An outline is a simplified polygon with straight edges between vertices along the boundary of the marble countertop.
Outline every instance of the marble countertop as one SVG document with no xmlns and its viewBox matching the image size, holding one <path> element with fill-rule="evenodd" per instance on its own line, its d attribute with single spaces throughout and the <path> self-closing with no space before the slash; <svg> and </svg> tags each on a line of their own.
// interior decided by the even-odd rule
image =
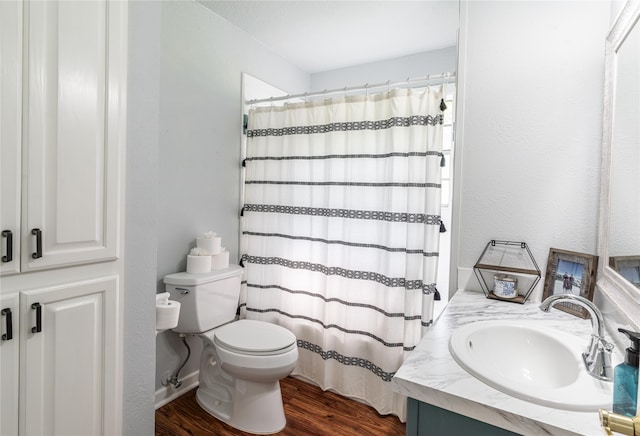
<svg viewBox="0 0 640 436">
<path fill-rule="evenodd" d="M 505 394 L 489 386 L 467 373 L 451 356 L 448 349 L 449 336 L 458 326 L 476 321 L 501 319 L 530 320 L 542 320 L 546 325 L 584 338 L 586 345 L 591 332 L 591 322 L 555 309 L 547 314 L 538 309 L 538 303 L 530 302 L 519 304 L 488 299 L 480 292 L 459 290 L 449 303 L 447 307 L 400 368 L 392 380 L 393 389 L 401 394 L 444 409 L 524 435 L 603 435 L 597 412 L 577 412 L 556 409 L 535 404 Z M 617 347 L 613 359 L 614 366 L 623 359 Z"/>
</svg>

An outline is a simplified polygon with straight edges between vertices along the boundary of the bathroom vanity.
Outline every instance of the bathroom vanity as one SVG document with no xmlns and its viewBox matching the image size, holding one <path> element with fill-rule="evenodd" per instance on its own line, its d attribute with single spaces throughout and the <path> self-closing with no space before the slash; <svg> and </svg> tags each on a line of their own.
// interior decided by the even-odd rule
<svg viewBox="0 0 640 436">
<path fill-rule="evenodd" d="M 471 375 L 456 362 L 449 351 L 449 340 L 452 333 L 460 326 L 476 321 L 499 320 L 511 320 L 532 322 L 583 338 L 586 344 L 592 331 L 591 322 L 557 310 L 545 313 L 538 308 L 538 303 L 514 304 L 488 299 L 480 292 L 459 290 L 434 325 L 426 333 L 419 344 L 398 371 L 392 381 L 393 389 L 408 397 L 407 435 L 424 435 L 465 434 L 501 436 L 513 434 L 536 435 L 540 434 L 567 435 L 602 435 L 597 409 L 592 412 L 578 412 L 547 407 L 513 397 L 491 387 Z M 618 346 L 613 353 L 613 365 L 619 364 L 623 356 Z M 502 362 L 496 361 L 498 367 Z"/>
</svg>

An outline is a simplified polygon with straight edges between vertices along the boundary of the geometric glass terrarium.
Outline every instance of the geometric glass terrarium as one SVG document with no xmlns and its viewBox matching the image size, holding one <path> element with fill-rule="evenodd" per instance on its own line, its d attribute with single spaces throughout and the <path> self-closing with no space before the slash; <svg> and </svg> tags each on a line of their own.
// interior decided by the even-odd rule
<svg viewBox="0 0 640 436">
<path fill-rule="evenodd" d="M 526 243 L 521 242 L 490 240 L 474 266 L 474 272 L 487 298 L 523 304 L 528 298 L 541 277 L 541 272 Z"/>
</svg>

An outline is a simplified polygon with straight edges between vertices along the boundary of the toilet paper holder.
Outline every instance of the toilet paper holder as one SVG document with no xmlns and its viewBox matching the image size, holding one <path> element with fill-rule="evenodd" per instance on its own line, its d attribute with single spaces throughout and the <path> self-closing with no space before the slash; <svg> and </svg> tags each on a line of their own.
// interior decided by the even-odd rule
<svg viewBox="0 0 640 436">
<path fill-rule="evenodd" d="M 180 303 L 169 299 L 170 295 L 167 291 L 156 295 L 156 335 L 166 330 L 174 328 L 177 326 L 179 318 L 180 307 Z"/>
</svg>

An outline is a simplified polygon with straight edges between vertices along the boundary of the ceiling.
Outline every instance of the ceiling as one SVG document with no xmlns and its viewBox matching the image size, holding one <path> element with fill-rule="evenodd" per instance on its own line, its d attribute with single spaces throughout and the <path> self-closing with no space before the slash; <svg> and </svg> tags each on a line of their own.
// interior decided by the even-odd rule
<svg viewBox="0 0 640 436">
<path fill-rule="evenodd" d="M 456 45 L 458 25 L 458 0 L 400 1 L 340 1 L 308 0 L 300 1 L 196 0 L 206 7 L 236 26 L 244 30 L 271 50 L 309 74 L 325 71 L 449 47 Z"/>
</svg>

